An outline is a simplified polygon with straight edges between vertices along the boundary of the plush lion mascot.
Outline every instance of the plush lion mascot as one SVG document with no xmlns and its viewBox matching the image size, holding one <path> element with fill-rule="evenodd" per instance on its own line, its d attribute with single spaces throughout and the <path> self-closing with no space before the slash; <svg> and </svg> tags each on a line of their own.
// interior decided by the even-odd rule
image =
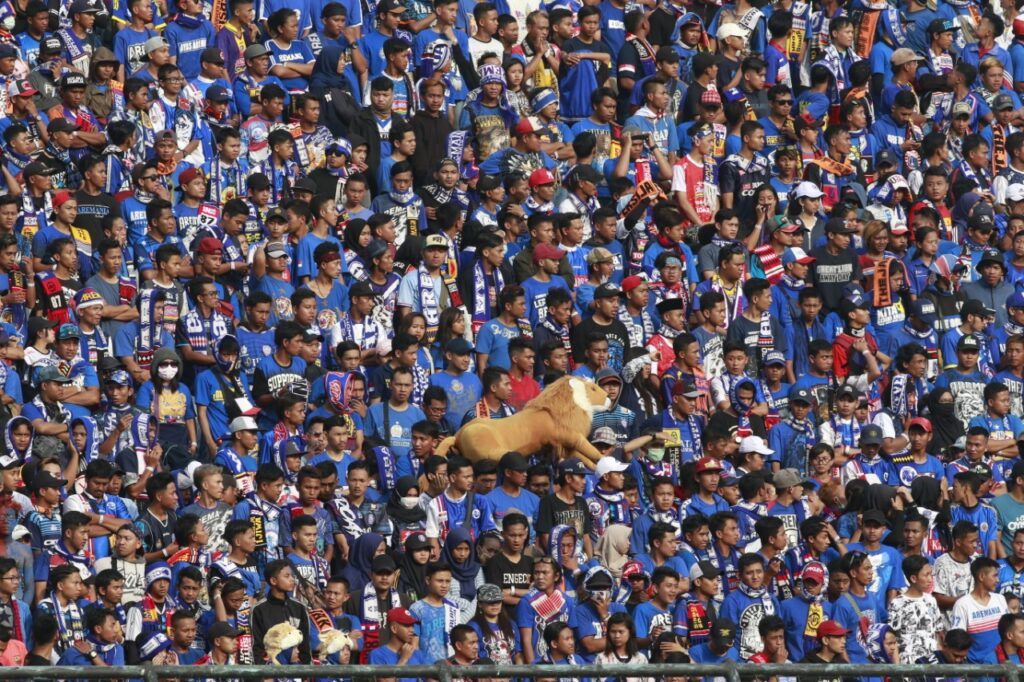
<svg viewBox="0 0 1024 682">
<path fill-rule="evenodd" d="M 536 452 L 545 446 L 553 447 L 557 461 L 572 456 L 577 456 L 592 469 L 601 455 L 587 440 L 590 433 L 593 411 L 609 409 L 610 401 L 606 393 L 595 383 L 575 377 L 562 377 L 548 387 L 515 415 L 499 420 L 477 418 L 462 427 L 455 435 L 442 441 L 436 452 L 445 456 L 451 448 L 472 461 L 484 459 L 498 460 L 506 453 L 512 451 L 528 454 Z"/>
<path fill-rule="evenodd" d="M 269 661 L 272 665 L 281 665 L 277 659 L 278 655 L 284 650 L 302 644 L 303 638 L 302 632 L 289 623 L 280 623 L 270 628 L 264 636 L 263 641 L 264 648 L 268 657 Z"/>
</svg>

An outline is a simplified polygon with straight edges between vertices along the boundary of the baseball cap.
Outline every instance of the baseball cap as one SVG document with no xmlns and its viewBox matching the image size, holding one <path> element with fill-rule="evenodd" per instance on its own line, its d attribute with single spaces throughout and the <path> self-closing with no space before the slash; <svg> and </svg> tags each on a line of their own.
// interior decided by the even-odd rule
<svg viewBox="0 0 1024 682">
<path fill-rule="evenodd" d="M 583 463 L 579 459 L 573 458 L 568 458 L 559 463 L 558 468 L 560 474 L 565 475 L 569 474 L 586 475 L 587 469 Z"/>
<path fill-rule="evenodd" d="M 384 573 L 382 572 L 394 573 L 397 567 L 393 559 L 387 554 L 375 556 L 371 565 L 371 572 L 374 573 Z"/>
<path fill-rule="evenodd" d="M 1006 201 L 1011 201 L 1015 202 L 1024 201 L 1024 184 L 1018 183 L 1012 183 L 1007 186 L 1005 195 Z"/>
<path fill-rule="evenodd" d="M 1024 308 L 1024 293 L 1016 292 L 1010 295 L 1006 300 L 1006 304 L 1005 304 L 1007 308 Z"/>
<path fill-rule="evenodd" d="M 1014 103 L 1009 94 L 1005 93 L 997 94 L 993 101 L 991 108 L 996 111 L 1005 110 L 1010 110 L 1014 109 Z"/>
<path fill-rule="evenodd" d="M 521 117 L 514 130 L 515 134 L 521 137 L 529 134 L 538 132 L 544 128 L 543 124 L 537 117 L 531 116 Z"/>
<path fill-rule="evenodd" d="M 962 451 L 966 449 L 966 436 L 959 436 L 953 444 L 949 446 L 951 450 L 952 449 L 958 450 Z"/>
<path fill-rule="evenodd" d="M 889 233 L 892 235 L 901 235 L 909 233 L 910 231 L 909 227 L 905 223 L 900 221 L 895 221 L 889 228 Z M 900 176 L 890 176 L 893 177 L 902 177 Z"/>
<path fill-rule="evenodd" d="M 31 534 L 27 527 L 23 525 L 19 524 L 13 528 L 11 535 L 13 540 L 17 541 L 30 536 Z"/>
<path fill-rule="evenodd" d="M 220 65 L 224 65 L 224 59 L 219 48 L 215 47 L 206 47 L 201 53 L 200 58 L 200 62 L 210 63 Z"/>
<path fill-rule="evenodd" d="M 555 183 L 555 178 L 549 170 L 545 168 L 540 168 L 533 171 L 529 178 L 529 186 L 531 189 L 536 187 Z"/>
<path fill-rule="evenodd" d="M 622 378 L 615 370 L 609 367 L 605 367 L 597 372 L 594 377 L 594 381 L 599 385 L 604 385 L 610 381 L 622 385 Z"/>
<path fill-rule="evenodd" d="M 791 233 L 805 229 L 798 224 L 789 220 L 786 216 L 780 215 L 778 216 L 773 216 L 768 222 L 767 228 L 772 233 L 780 231 L 782 232 Z"/>
<path fill-rule="evenodd" d="M 627 293 L 640 286 L 645 283 L 646 280 L 642 277 L 638 275 L 632 275 L 623 279 L 620 285 L 623 293 Z"/>
<path fill-rule="evenodd" d="M 595 264 L 605 262 L 612 262 L 614 259 L 613 255 L 609 250 L 602 247 L 594 247 L 586 256 L 586 262 L 589 264 Z"/>
<path fill-rule="evenodd" d="M 817 638 L 821 638 L 827 636 L 846 636 L 850 632 L 835 620 L 827 620 L 819 624 L 817 631 Z"/>
<path fill-rule="evenodd" d="M 510 451 L 503 455 L 499 462 L 499 471 L 510 470 L 521 472 L 526 472 L 529 468 L 529 463 L 525 456 L 518 452 Z"/>
<path fill-rule="evenodd" d="M 758 453 L 764 455 L 774 454 L 774 450 L 766 446 L 763 439 L 755 435 L 743 437 L 740 443 L 739 450 L 740 454 L 753 453 Z"/>
<path fill-rule="evenodd" d="M 597 591 L 610 590 L 614 584 L 614 579 L 607 568 L 597 565 L 587 570 L 582 580 L 585 590 L 591 593 Z"/>
<path fill-rule="evenodd" d="M 908 425 L 908 429 L 916 427 L 921 429 L 930 434 L 933 430 L 930 420 L 924 417 L 916 417 L 911 419 Z"/>
<path fill-rule="evenodd" d="M 694 581 L 700 578 L 712 579 L 721 576 L 722 572 L 713 562 L 706 560 L 695 562 L 690 568 L 690 580 Z"/>
<path fill-rule="evenodd" d="M 930 326 L 936 321 L 937 317 L 936 309 L 934 303 L 930 300 L 923 298 L 919 298 L 912 303 L 910 307 L 910 314 Z"/>
<path fill-rule="evenodd" d="M 40 55 L 56 53 L 62 52 L 63 46 L 59 39 L 53 35 L 44 39 L 40 42 L 39 53 Z"/>
<path fill-rule="evenodd" d="M 79 130 L 79 126 L 74 125 L 68 120 L 62 117 L 58 118 L 52 119 L 47 126 L 47 132 L 51 135 L 58 132 L 73 132 Z"/>
<path fill-rule="evenodd" d="M 503 600 L 502 590 L 497 585 L 486 583 L 477 588 L 476 597 L 478 603 L 489 604 L 501 603 Z"/>
<path fill-rule="evenodd" d="M 957 352 L 974 352 L 976 353 L 980 351 L 980 345 L 978 339 L 972 334 L 961 337 L 961 338 L 957 343 L 956 348 Z"/>
<path fill-rule="evenodd" d="M 878 151 L 875 157 L 875 167 L 877 168 L 883 164 L 887 164 L 893 166 L 897 166 L 897 160 L 895 155 L 889 149 Z"/>
<path fill-rule="evenodd" d="M 724 23 L 719 26 L 716 37 L 719 41 L 729 37 L 737 37 L 744 38 L 747 36 L 747 32 L 737 23 Z"/>
<path fill-rule="evenodd" d="M 239 634 L 238 630 L 225 621 L 217 621 L 212 623 L 207 631 L 206 641 L 212 642 L 219 637 L 237 637 Z"/>
<path fill-rule="evenodd" d="M 63 488 L 67 482 L 57 478 L 47 471 L 41 471 L 35 475 L 32 482 L 34 490 L 39 490 L 43 488 Z"/>
<path fill-rule="evenodd" d="M 967 223 L 968 229 L 984 231 L 991 231 L 995 229 L 995 224 L 993 216 L 987 212 L 983 211 L 981 212 L 976 212 L 968 219 Z"/>
<path fill-rule="evenodd" d="M 72 380 L 60 372 L 58 368 L 53 366 L 42 367 L 37 376 L 37 381 L 40 383 L 49 381 L 63 384 L 70 383 Z"/>
<path fill-rule="evenodd" d="M 60 326 L 57 335 L 57 340 L 81 339 L 81 333 L 79 329 L 75 324 L 65 323 Z"/>
<path fill-rule="evenodd" d="M 288 218 L 287 215 L 283 209 L 279 207 L 274 207 L 268 211 L 265 218 L 265 222 L 269 222 L 271 220 L 280 220 L 284 222 L 288 222 Z"/>
<path fill-rule="evenodd" d="M 416 624 L 420 621 L 412 615 L 408 610 L 403 607 L 396 607 L 389 610 L 386 616 L 387 622 L 393 622 L 408 626 L 411 626 Z"/>
<path fill-rule="evenodd" d="M 458 337 L 450 340 L 445 347 L 445 351 L 457 356 L 466 355 L 470 354 L 474 349 L 474 345 L 462 337 Z"/>
<path fill-rule="evenodd" d="M 534 261 L 539 263 L 540 260 L 545 259 L 559 260 L 564 256 L 566 252 L 551 244 L 541 243 L 534 247 L 533 257 Z"/>
<path fill-rule="evenodd" d="M 671 391 L 672 396 L 680 396 L 693 399 L 698 397 L 702 394 L 695 382 L 688 380 L 680 380 L 673 384 Z"/>
<path fill-rule="evenodd" d="M 911 49 L 903 47 L 895 50 L 890 59 L 892 66 L 900 66 L 910 62 L 919 61 L 924 60 L 921 56 L 917 54 Z"/>
<path fill-rule="evenodd" d="M 84 13 L 99 13 L 102 9 L 92 0 L 74 0 L 71 4 L 69 10 L 69 14 Z"/>
<path fill-rule="evenodd" d="M 214 237 L 204 237 L 200 240 L 196 250 L 197 253 L 205 255 L 221 254 L 223 250 L 223 245 L 219 240 Z"/>
<path fill-rule="evenodd" d="M 708 456 L 706 456 L 699 459 L 696 463 L 694 471 L 697 474 L 708 472 L 721 472 L 723 469 L 722 465 L 718 460 Z"/>
<path fill-rule="evenodd" d="M 122 386 L 132 386 L 132 381 L 128 372 L 122 369 L 123 370 L 116 370 L 111 373 L 106 383 L 111 384 L 116 384 Z"/>
<path fill-rule="evenodd" d="M 796 469 L 790 468 L 784 468 L 776 472 L 772 477 L 772 485 L 778 490 L 791 488 L 801 484 L 801 478 Z"/>
<path fill-rule="evenodd" d="M 163 36 L 153 36 L 145 41 L 144 46 L 144 56 L 140 59 L 143 61 L 149 61 L 148 55 L 153 52 L 162 47 L 169 48 L 169 43 Z"/>
<path fill-rule="evenodd" d="M 803 568 L 799 577 L 805 582 L 810 580 L 820 585 L 824 584 L 827 574 L 827 569 L 820 561 L 809 561 Z"/>
<path fill-rule="evenodd" d="M 19 96 L 32 96 L 38 94 L 38 90 L 27 79 L 13 80 L 8 85 L 8 95 L 12 97 Z"/>
<path fill-rule="evenodd" d="M 667 298 L 657 303 L 656 307 L 658 314 L 664 317 L 669 312 L 677 310 L 684 310 L 685 306 L 685 302 L 680 298 Z"/>
<path fill-rule="evenodd" d="M 852 227 L 847 225 L 847 221 L 842 218 L 830 218 L 825 225 L 825 233 L 842 234 L 852 234 L 857 231 Z"/>
<path fill-rule="evenodd" d="M 446 250 L 448 249 L 448 243 L 442 235 L 438 234 L 432 234 L 425 237 L 422 249 L 424 250 L 434 248 Z"/>
<path fill-rule="evenodd" d="M 809 405 L 813 404 L 813 397 L 808 389 L 794 386 L 788 393 L 788 399 L 790 403 L 801 402 Z"/>
<path fill-rule="evenodd" d="M 189 167 L 179 173 L 178 183 L 180 188 L 185 185 L 202 176 L 202 172 L 199 168 L 193 167 Z"/>
<path fill-rule="evenodd" d="M 883 431 L 877 424 L 868 424 L 862 428 L 860 436 L 859 443 L 861 446 L 868 445 L 881 445 L 883 441 Z"/>
<path fill-rule="evenodd" d="M 990 317 L 995 315 L 995 311 L 987 306 L 978 299 L 969 299 L 963 303 L 960 311 L 962 315 L 970 315 Z"/>
<path fill-rule="evenodd" d="M 766 367 L 769 366 L 786 366 L 786 357 L 782 352 L 773 350 L 766 353 L 763 360 L 762 365 Z"/>
<path fill-rule="evenodd" d="M 407 552 L 411 552 L 430 548 L 431 544 L 424 532 L 414 532 L 405 539 L 404 543 L 404 547 Z"/>
<path fill-rule="evenodd" d="M 710 639 L 721 648 L 731 647 L 735 643 L 737 631 L 736 625 L 730 620 L 726 618 L 718 618 L 712 625 L 710 632 Z"/>
<path fill-rule="evenodd" d="M 256 422 L 252 417 L 246 416 L 239 416 L 232 420 L 229 426 L 229 432 L 232 434 L 242 431 L 258 431 L 258 426 Z"/>
<path fill-rule="evenodd" d="M 230 102 L 231 96 L 227 89 L 222 86 L 216 85 L 211 85 L 206 92 L 205 99 L 210 102 L 215 102 L 217 103 Z"/>
<path fill-rule="evenodd" d="M 680 55 L 675 49 L 669 46 L 663 46 L 658 48 L 655 57 L 656 62 L 676 63 L 680 61 Z"/>
<path fill-rule="evenodd" d="M 981 258 L 975 267 L 980 272 L 982 267 L 987 264 L 995 264 L 1005 269 L 1005 262 L 1001 252 L 992 248 L 984 250 Z"/>
<path fill-rule="evenodd" d="M 792 192 L 792 196 L 796 199 L 803 198 L 821 198 L 825 193 L 815 184 L 809 181 L 801 181 Z"/>
<path fill-rule="evenodd" d="M 600 459 L 596 465 L 595 474 L 598 479 L 610 473 L 620 473 L 625 471 L 629 466 L 621 462 L 610 456 L 605 456 Z M 608 427 L 602 427 L 597 430 L 607 429 L 611 433 L 612 439 L 611 443 L 615 443 L 614 436 L 614 432 Z M 597 433 L 591 442 L 610 442 L 597 439 Z"/>
<path fill-rule="evenodd" d="M 883 512 L 877 509 L 874 509 L 863 512 L 862 517 L 862 523 L 874 523 L 885 526 L 888 522 Z"/>
<path fill-rule="evenodd" d="M 277 258 L 287 256 L 287 251 L 283 242 L 279 241 L 268 242 L 265 248 L 265 253 L 268 257 Z"/>
<path fill-rule="evenodd" d="M 932 34 L 960 30 L 959 23 L 953 19 L 934 19 L 927 25 L 927 33 Z"/>
<path fill-rule="evenodd" d="M 614 430 L 609 427 L 599 427 L 591 437 L 590 441 L 592 444 L 617 445 L 617 439 Z M 605 473 L 610 473 L 607 471 L 598 474 L 598 478 Z M 610 458 L 602 458 L 606 460 Z M 615 471 L 613 468 L 611 471 Z"/>
<path fill-rule="evenodd" d="M 621 291 L 617 285 L 612 282 L 606 282 L 596 287 L 594 294 L 594 299 L 609 298 L 616 298 L 621 295 Z"/>
<path fill-rule="evenodd" d="M 254 44 L 247 47 L 246 48 L 243 54 L 245 60 L 253 59 L 270 54 L 270 50 L 261 44 Z"/>
</svg>

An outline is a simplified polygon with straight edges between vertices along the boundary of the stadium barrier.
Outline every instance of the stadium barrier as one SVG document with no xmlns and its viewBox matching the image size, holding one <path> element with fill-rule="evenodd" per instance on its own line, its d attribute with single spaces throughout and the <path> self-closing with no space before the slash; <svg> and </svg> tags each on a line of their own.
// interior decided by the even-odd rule
<svg viewBox="0 0 1024 682">
<path fill-rule="evenodd" d="M 0 673 L 0 680 L 64 680 L 68 679 L 127 680 L 131 679 L 155 682 L 166 680 L 265 680 L 273 678 L 331 680 L 343 678 L 361 678 L 374 679 L 398 677 L 435 680 L 446 682 L 464 678 L 517 679 L 557 678 L 561 680 L 576 679 L 689 677 L 720 678 L 729 682 L 776 677 L 800 678 L 804 682 L 842 678 L 888 678 L 894 682 L 978 678 L 1001 679 L 1007 682 L 1020 682 L 1021 667 L 1008 663 L 1003 665 L 791 664 L 738 665 L 733 663 L 717 664 L 626 664 L 606 665 L 590 664 L 574 666 L 530 665 L 495 666 L 491 665 L 476 665 L 458 668 L 442 663 L 430 665 L 399 666 L 342 665 L 240 666 L 135 666 L 113 667 L 84 666 L 66 667 L 4 667 Z"/>
</svg>

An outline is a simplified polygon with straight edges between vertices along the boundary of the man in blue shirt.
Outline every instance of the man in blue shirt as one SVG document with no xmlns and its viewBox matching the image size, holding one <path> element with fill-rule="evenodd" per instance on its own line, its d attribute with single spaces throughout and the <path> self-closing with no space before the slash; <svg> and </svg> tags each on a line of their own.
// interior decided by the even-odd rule
<svg viewBox="0 0 1024 682">
<path fill-rule="evenodd" d="M 518 322 L 526 315 L 525 290 L 519 285 L 508 285 L 498 294 L 498 306 L 501 311 L 498 317 L 487 321 L 481 328 L 477 340 L 477 367 L 480 374 L 490 365 L 508 370 L 510 364 L 508 344 L 511 339 L 520 336 L 522 332 Z"/>
<path fill-rule="evenodd" d="M 416 634 L 414 628 L 419 622 L 408 610 L 402 607 L 396 607 L 389 610 L 386 615 L 386 620 L 390 635 L 387 643 L 370 652 L 368 660 L 369 665 L 426 665 L 431 663 L 418 648 L 416 642 Z M 411 677 L 398 678 L 398 682 L 415 682 L 419 678 Z"/>
<path fill-rule="evenodd" d="M 412 371 L 404 367 L 395 368 L 392 376 L 390 390 L 390 397 L 386 400 L 371 405 L 367 413 L 365 433 L 382 441 L 389 447 L 396 459 L 397 476 L 414 475 L 409 457 L 412 441 L 412 425 L 426 418 L 422 410 L 409 402 L 413 387 Z"/>
<path fill-rule="evenodd" d="M 717 618 L 710 629 L 710 640 L 700 644 L 690 649 L 690 656 L 693 663 L 700 663 L 717 664 L 731 661 L 740 662 L 739 653 L 735 646 L 738 629 L 735 623 L 726 618 Z"/>
</svg>

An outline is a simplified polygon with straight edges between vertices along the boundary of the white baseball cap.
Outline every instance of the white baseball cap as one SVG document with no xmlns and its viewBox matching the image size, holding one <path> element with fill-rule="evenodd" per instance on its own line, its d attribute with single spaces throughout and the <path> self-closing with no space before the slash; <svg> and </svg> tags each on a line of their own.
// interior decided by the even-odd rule
<svg viewBox="0 0 1024 682">
<path fill-rule="evenodd" d="M 717 40 L 723 40 L 729 37 L 735 37 L 746 38 L 748 34 L 738 23 L 725 23 L 720 25 L 717 32 Z"/>
<path fill-rule="evenodd" d="M 595 473 L 598 479 L 610 473 L 627 471 L 628 465 L 619 461 L 611 456 L 604 456 L 597 462 Z"/>
<path fill-rule="evenodd" d="M 743 437 L 740 443 L 739 448 L 740 453 L 758 453 L 764 455 L 769 455 L 774 454 L 774 451 L 766 446 L 762 438 L 754 435 Z"/>
<path fill-rule="evenodd" d="M 816 185 L 809 181 L 801 181 L 793 191 L 792 194 L 794 199 L 805 198 L 810 198 L 814 199 L 824 196 L 824 192 Z"/>
<path fill-rule="evenodd" d="M 1024 201 L 1024 184 L 1018 183 L 1007 185 L 1005 196 L 1006 201 Z"/>
<path fill-rule="evenodd" d="M 230 433 L 234 434 L 240 431 L 258 431 L 258 426 L 256 422 L 252 417 L 246 416 L 238 416 L 230 424 L 229 429 Z"/>
</svg>

